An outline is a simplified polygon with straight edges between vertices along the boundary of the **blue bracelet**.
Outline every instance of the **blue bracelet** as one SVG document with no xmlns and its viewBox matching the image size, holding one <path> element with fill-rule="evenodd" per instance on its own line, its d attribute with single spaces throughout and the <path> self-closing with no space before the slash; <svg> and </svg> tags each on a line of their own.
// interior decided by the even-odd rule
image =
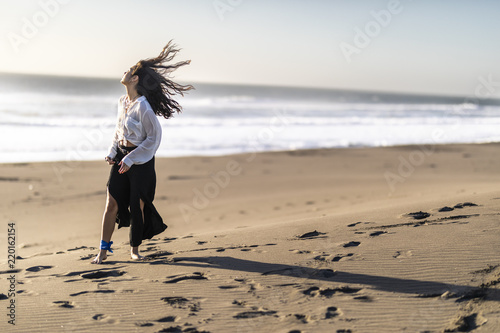
<svg viewBox="0 0 500 333">
<path fill-rule="evenodd" d="M 111 240 L 109 243 L 103 240 L 101 240 L 100 247 L 101 250 L 107 250 L 111 252 L 112 254 L 113 252 L 111 248 L 111 246 L 113 243 Z"/>
</svg>

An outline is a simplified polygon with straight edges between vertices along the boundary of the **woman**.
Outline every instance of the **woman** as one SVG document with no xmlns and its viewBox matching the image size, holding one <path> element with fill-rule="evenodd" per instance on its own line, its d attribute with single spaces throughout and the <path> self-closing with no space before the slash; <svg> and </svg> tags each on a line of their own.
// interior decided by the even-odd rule
<svg viewBox="0 0 500 333">
<path fill-rule="evenodd" d="M 112 243 L 111 239 L 115 226 L 118 222 L 118 228 L 130 226 L 131 259 L 137 260 L 145 258 L 139 254 L 139 247 L 143 239 L 149 239 L 162 232 L 167 228 L 153 204 L 156 185 L 156 177 L 154 163 L 154 156 L 160 144 L 162 131 L 160 124 L 156 116 L 162 116 L 167 119 L 177 112 L 181 112 L 182 108 L 171 96 L 179 94 L 194 88 L 190 85 L 184 86 L 170 80 L 170 73 L 182 66 L 189 64 L 189 60 L 172 64 L 168 64 L 180 50 L 170 41 L 164 48 L 158 57 L 140 61 L 124 73 L 121 82 L 126 87 L 126 95 L 122 96 L 119 101 L 117 123 L 112 144 L 105 159 L 112 167 L 107 185 L 107 201 L 102 223 L 100 251 L 91 263 L 101 264 L 107 257 L 107 251 L 113 252 L 111 248 Z"/>
</svg>

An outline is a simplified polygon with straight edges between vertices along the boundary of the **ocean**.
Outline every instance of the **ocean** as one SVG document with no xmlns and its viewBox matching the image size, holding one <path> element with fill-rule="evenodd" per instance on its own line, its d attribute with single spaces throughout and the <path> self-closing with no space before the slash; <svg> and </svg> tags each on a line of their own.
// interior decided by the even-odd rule
<svg viewBox="0 0 500 333">
<path fill-rule="evenodd" d="M 458 97 L 426 96 L 354 91 L 246 85 L 231 85 L 194 83 L 196 89 L 176 99 L 183 107 L 183 112 L 168 120 L 161 118 L 163 140 L 157 153 L 158 157 L 199 156 L 211 156 L 237 153 L 324 148 L 373 147 L 415 144 L 480 143 L 500 141 L 500 101 Z M 9 74 L 0 74 L 0 137 L 3 144 L 0 163 L 47 161 L 101 160 L 105 156 L 112 137 L 116 119 L 118 98 L 126 92 L 118 79 L 79 78 Z"/>
</svg>

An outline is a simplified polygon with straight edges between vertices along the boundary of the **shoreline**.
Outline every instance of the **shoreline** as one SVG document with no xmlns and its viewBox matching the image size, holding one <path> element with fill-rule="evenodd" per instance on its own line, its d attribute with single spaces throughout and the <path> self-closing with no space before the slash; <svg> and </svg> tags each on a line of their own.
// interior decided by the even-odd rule
<svg viewBox="0 0 500 333">
<path fill-rule="evenodd" d="M 224 153 L 211 155 L 200 155 L 200 154 L 172 156 L 156 156 L 157 159 L 193 158 L 216 157 L 223 157 L 240 155 L 251 154 L 278 153 L 325 150 L 334 150 L 338 149 L 342 150 L 347 149 L 381 149 L 388 148 L 409 147 L 432 146 L 444 146 L 449 145 L 453 146 L 458 145 L 480 145 L 499 144 L 500 141 L 487 141 L 489 142 L 467 143 L 432 143 L 410 144 L 402 144 L 382 146 L 366 146 L 358 145 L 360 146 L 337 147 L 328 147 L 308 148 L 289 150 L 268 150 L 245 152 Z M 9 162 L 0 162 L 0 166 L 5 165 L 40 163 L 69 163 L 92 162 L 98 162 L 103 159 L 71 159 L 67 158 L 68 159 L 40 160 L 32 160 Z"/>
</svg>

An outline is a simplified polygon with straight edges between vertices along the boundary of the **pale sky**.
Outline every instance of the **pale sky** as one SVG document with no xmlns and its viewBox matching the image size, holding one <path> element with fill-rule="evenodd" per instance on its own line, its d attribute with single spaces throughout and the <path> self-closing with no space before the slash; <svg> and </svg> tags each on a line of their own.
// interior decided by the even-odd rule
<svg viewBox="0 0 500 333">
<path fill-rule="evenodd" d="M 178 60 L 191 59 L 193 64 L 178 71 L 175 78 L 183 82 L 203 82 L 261 84 L 472 96 L 479 83 L 478 77 L 489 78 L 492 97 L 500 97 L 500 1 L 490 0 L 467 1 L 457 0 L 369 0 L 164 0 L 0 0 L 0 72 L 16 72 L 76 76 L 113 77 L 119 79 L 124 71 L 141 59 L 157 55 L 168 40 L 173 39 L 182 49 Z"/>
</svg>

